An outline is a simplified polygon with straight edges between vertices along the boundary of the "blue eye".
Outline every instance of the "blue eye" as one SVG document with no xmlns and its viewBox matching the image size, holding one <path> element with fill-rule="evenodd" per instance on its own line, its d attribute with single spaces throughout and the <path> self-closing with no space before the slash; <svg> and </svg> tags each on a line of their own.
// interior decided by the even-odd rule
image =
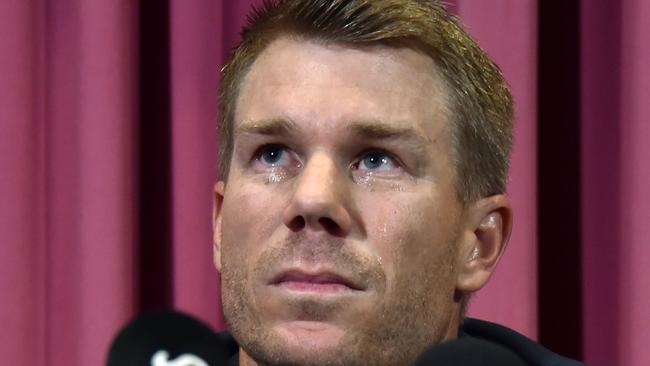
<svg viewBox="0 0 650 366">
<path fill-rule="evenodd" d="M 383 152 L 377 151 L 373 151 L 375 152 L 370 152 L 363 155 L 361 160 L 360 160 L 358 168 L 365 170 L 387 170 L 394 169 L 398 166 L 394 159 L 387 154 Z"/>
<path fill-rule="evenodd" d="M 268 145 L 270 146 L 263 147 L 258 154 L 258 159 L 263 163 L 267 165 L 273 166 L 278 165 L 286 154 L 285 148 L 279 145 Z"/>
</svg>

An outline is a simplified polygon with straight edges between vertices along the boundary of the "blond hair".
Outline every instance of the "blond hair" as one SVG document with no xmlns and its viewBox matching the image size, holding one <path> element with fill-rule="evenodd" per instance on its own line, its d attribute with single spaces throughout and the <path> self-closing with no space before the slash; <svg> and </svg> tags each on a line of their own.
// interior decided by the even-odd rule
<svg viewBox="0 0 650 366">
<path fill-rule="evenodd" d="M 459 199 L 466 203 L 491 195 L 505 192 L 506 187 L 513 130 L 513 102 L 511 94 L 499 68 L 462 28 L 456 18 L 437 2 L 410 0 L 267 0 L 261 8 L 254 9 L 242 34 L 242 40 L 223 69 L 219 96 L 220 172 L 221 180 L 227 180 L 233 149 L 233 125 L 239 91 L 242 81 L 255 60 L 272 41 L 282 36 L 293 36 L 356 47 L 365 45 L 380 44 L 411 47 L 427 54 L 434 60 L 444 81 L 451 114 L 452 156 L 456 172 L 456 186 Z"/>
</svg>

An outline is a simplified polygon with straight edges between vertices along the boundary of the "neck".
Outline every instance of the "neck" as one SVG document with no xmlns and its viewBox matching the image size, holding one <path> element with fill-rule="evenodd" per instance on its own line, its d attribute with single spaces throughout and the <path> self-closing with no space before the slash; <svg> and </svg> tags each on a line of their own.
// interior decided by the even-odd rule
<svg viewBox="0 0 650 366">
<path fill-rule="evenodd" d="M 450 320 L 449 325 L 444 337 L 443 341 L 448 341 L 453 340 L 458 338 L 458 336 L 461 324 L 461 318 L 460 311 L 454 311 L 453 314 L 454 314 Z"/>
<path fill-rule="evenodd" d="M 239 366 L 258 366 L 258 365 L 240 346 L 239 351 Z"/>
</svg>

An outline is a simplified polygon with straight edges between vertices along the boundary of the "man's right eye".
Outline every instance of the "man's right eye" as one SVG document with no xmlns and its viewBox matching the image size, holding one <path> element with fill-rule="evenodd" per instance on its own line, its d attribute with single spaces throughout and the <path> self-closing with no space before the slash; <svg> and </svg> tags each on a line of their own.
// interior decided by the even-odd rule
<svg viewBox="0 0 650 366">
<path fill-rule="evenodd" d="M 281 145 L 276 144 L 272 144 L 261 147 L 258 151 L 256 155 L 256 160 L 262 164 L 269 167 L 284 166 L 290 164 L 291 158 L 287 148 Z"/>
</svg>

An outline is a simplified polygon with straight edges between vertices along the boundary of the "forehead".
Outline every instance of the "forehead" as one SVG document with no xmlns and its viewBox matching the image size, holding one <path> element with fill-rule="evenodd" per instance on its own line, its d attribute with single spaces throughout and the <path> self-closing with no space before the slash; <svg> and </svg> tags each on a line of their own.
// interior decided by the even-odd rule
<svg viewBox="0 0 650 366">
<path fill-rule="evenodd" d="M 337 44 L 327 44 L 312 40 L 284 37 L 271 42 L 255 61 L 242 82 L 235 117 L 235 125 L 248 120 L 287 119 L 299 123 L 305 121 L 326 123 L 330 128 L 354 120 L 374 120 L 407 125 L 429 135 L 439 133 L 447 110 L 443 88 L 433 60 L 424 54 L 411 48 L 376 45 L 353 47 Z"/>
</svg>

